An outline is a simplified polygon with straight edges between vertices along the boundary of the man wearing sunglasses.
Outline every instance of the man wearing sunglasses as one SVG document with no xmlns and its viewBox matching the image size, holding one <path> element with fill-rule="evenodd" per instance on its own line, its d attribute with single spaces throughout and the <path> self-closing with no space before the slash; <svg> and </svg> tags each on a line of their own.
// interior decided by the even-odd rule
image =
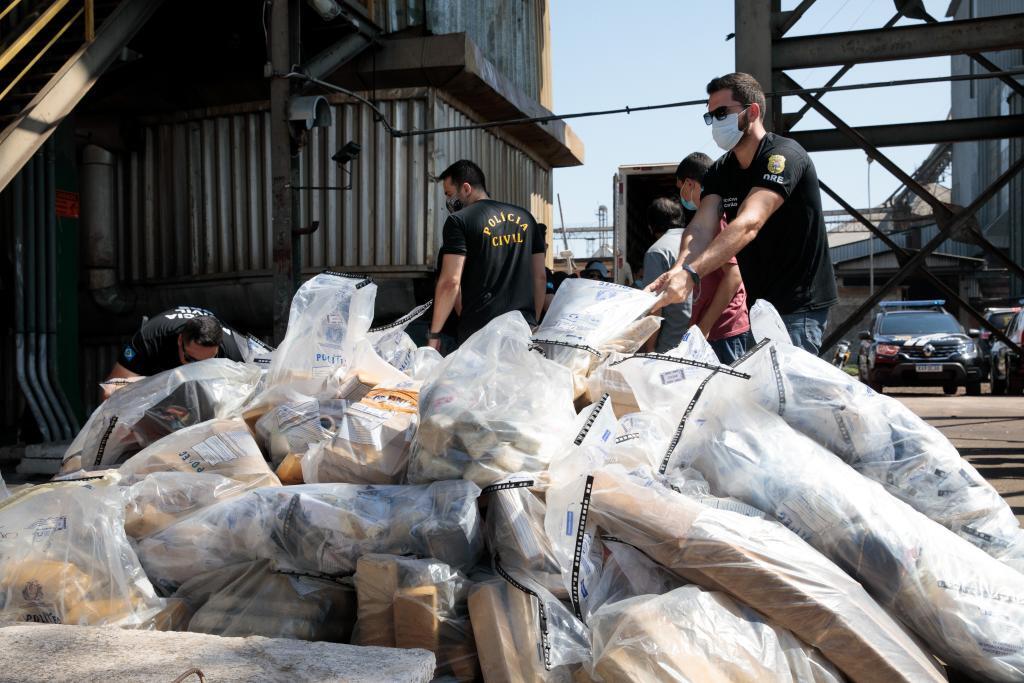
<svg viewBox="0 0 1024 683">
<path fill-rule="evenodd" d="M 175 309 L 163 312 L 144 323 L 123 348 L 104 386 L 104 400 L 118 387 L 117 383 L 109 382 L 116 379 L 132 381 L 141 377 L 152 375 L 190 363 L 217 357 L 222 357 L 241 362 L 245 359 L 239 344 L 244 340 L 234 331 L 220 323 L 213 313 L 205 309 L 187 306 L 180 306 Z"/>
<path fill-rule="evenodd" d="M 708 113 L 704 114 L 705 122 L 712 127 L 712 137 L 725 152 L 705 174 L 698 212 L 687 228 L 678 259 L 673 267 L 646 288 L 661 295 L 658 307 L 683 301 L 700 286 L 701 277 L 713 273 L 736 256 L 747 292 L 747 302 L 766 299 L 779 311 L 794 344 L 817 355 L 830 308 L 838 300 L 834 272 L 829 255 L 816 170 L 807 153 L 794 140 L 766 132 L 762 120 L 766 98 L 758 82 L 749 74 L 735 73 L 713 79 L 708 85 Z M 728 224 L 719 232 L 722 215 Z"/>
</svg>

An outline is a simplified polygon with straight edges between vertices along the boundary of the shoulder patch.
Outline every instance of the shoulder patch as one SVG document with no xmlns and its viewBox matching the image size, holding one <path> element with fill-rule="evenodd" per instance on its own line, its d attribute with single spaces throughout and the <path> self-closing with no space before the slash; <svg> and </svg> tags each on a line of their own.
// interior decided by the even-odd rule
<svg viewBox="0 0 1024 683">
<path fill-rule="evenodd" d="M 767 166 L 768 171 L 773 174 L 780 174 L 785 170 L 786 159 L 784 155 L 778 154 L 773 154 L 768 157 Z"/>
<path fill-rule="evenodd" d="M 125 346 L 123 350 L 123 355 L 126 360 L 129 361 L 133 360 L 136 355 L 136 351 L 130 346 Z"/>
</svg>

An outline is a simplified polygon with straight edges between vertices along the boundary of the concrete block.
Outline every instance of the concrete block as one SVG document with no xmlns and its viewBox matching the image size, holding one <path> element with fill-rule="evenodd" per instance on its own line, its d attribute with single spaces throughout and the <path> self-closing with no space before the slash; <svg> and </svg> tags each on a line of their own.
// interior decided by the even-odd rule
<svg viewBox="0 0 1024 683">
<path fill-rule="evenodd" d="M 137 631 L 108 627 L 89 627 L 29 624 L 0 628 L 0 682 L 45 683 L 139 683 L 155 681 L 171 681 L 193 668 L 201 670 L 207 683 L 275 682 L 372 683 L 428 683 L 434 676 L 435 660 L 433 653 L 418 649 L 396 649 L 257 637 L 233 638 L 186 632 Z M 193 675 L 185 681 L 199 681 Z"/>
</svg>

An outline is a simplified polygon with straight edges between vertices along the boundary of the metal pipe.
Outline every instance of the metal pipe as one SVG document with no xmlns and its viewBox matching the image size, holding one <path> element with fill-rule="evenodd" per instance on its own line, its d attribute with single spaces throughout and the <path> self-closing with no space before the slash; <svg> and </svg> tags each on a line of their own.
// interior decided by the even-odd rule
<svg viewBox="0 0 1024 683">
<path fill-rule="evenodd" d="M 58 334 L 58 318 L 57 263 L 58 245 L 56 208 L 53 201 L 48 201 L 46 215 L 47 240 L 48 248 L 46 267 L 47 289 L 48 296 L 46 333 L 49 352 L 46 356 L 47 374 L 57 405 L 57 412 L 64 430 L 64 438 L 72 440 L 80 427 L 60 379 L 59 370 L 59 356 L 57 344 Z M 56 164 L 55 141 L 51 138 L 44 146 L 47 198 L 56 197 Z"/>
<path fill-rule="evenodd" d="M 50 343 L 52 339 L 49 328 L 50 306 L 50 280 L 49 253 L 54 246 L 51 239 L 49 221 L 54 208 L 50 182 L 52 178 L 44 149 L 37 154 L 36 186 L 36 258 L 37 270 L 35 282 L 36 298 L 37 337 L 36 372 L 39 379 L 39 389 L 51 416 L 54 440 L 69 439 L 70 428 L 56 395 L 49 371 L 49 356 L 52 352 Z M 52 145 L 50 151 L 52 157 Z"/>
<path fill-rule="evenodd" d="M 117 232 L 113 217 L 117 215 L 114 196 L 114 170 L 115 156 L 108 151 L 95 145 L 86 145 L 83 150 L 81 220 L 84 237 L 85 265 L 88 287 L 94 301 L 104 310 L 116 313 L 126 313 L 133 309 L 136 302 L 130 291 L 122 287 L 117 272 Z"/>
<path fill-rule="evenodd" d="M 27 218 L 25 208 L 31 192 L 26 190 L 26 178 L 30 177 L 31 160 L 22 171 L 14 177 L 14 198 L 13 205 L 14 217 L 15 321 L 16 371 L 17 379 L 30 410 L 45 440 L 50 440 L 49 428 L 44 418 L 29 377 L 27 318 L 26 271 L 26 252 Z"/>
</svg>

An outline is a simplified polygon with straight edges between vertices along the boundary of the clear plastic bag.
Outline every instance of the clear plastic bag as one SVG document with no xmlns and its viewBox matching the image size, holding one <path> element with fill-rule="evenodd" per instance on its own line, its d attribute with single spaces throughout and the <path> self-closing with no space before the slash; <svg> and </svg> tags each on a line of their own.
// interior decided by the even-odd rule
<svg viewBox="0 0 1024 683">
<path fill-rule="evenodd" d="M 407 327 L 433 308 L 431 301 L 416 308 L 392 323 L 368 330 L 367 338 L 372 344 L 375 351 L 379 356 L 396 369 L 408 375 L 416 374 L 416 362 L 418 358 L 416 344 L 406 332 Z"/>
<path fill-rule="evenodd" d="M 135 452 L 176 431 L 212 419 L 236 416 L 252 397 L 260 380 L 261 372 L 256 366 L 223 359 L 212 359 L 188 364 L 142 379 L 119 390 L 96 409 L 66 451 L 61 467 L 61 473 L 99 469 L 116 464 Z"/>
<path fill-rule="evenodd" d="M 323 442 L 332 438 L 353 400 L 345 398 L 316 398 L 295 396 L 299 399 L 279 404 L 262 416 L 255 424 L 255 429 L 275 466 L 279 466 L 290 455 L 301 458 L 311 445 Z"/>
<path fill-rule="evenodd" d="M 352 640 L 354 645 L 425 649 L 435 653 L 437 665 L 434 676 L 454 678 L 459 681 L 479 680 L 480 672 L 466 603 L 470 584 L 464 575 L 443 562 L 432 559 L 419 559 L 380 554 L 368 554 L 358 560 L 354 579 L 358 600 L 358 618 Z"/>
<path fill-rule="evenodd" d="M 365 338 L 372 320 L 377 286 L 365 278 L 326 272 L 315 276 L 303 284 L 292 299 L 288 328 L 284 339 L 274 355 L 266 380 L 267 387 L 284 384 L 295 384 L 308 394 L 314 394 L 322 381 L 337 371 L 347 369 L 355 343 Z"/>
<path fill-rule="evenodd" d="M 356 615 L 356 597 L 353 588 L 337 579 L 274 570 L 267 559 L 236 565 L 197 576 L 184 583 L 173 596 L 188 605 L 192 613 L 187 626 L 188 631 L 230 637 L 257 636 L 343 643 L 349 642 Z"/>
<path fill-rule="evenodd" d="M 829 363 L 787 343 L 770 343 L 752 354 L 735 368 L 752 375 L 751 382 L 743 384 L 744 396 L 770 412 L 780 415 L 788 424 L 831 451 L 864 476 L 883 485 L 895 497 L 1021 572 L 1024 568 L 1024 533 L 1009 505 L 941 433 L 895 399 L 876 392 Z M 755 331 L 770 327 L 775 311 L 767 302 L 758 302 L 751 316 Z"/>
<path fill-rule="evenodd" d="M 843 683 L 843 676 L 814 649 L 802 643 L 788 630 L 774 626 L 754 611 L 738 603 L 723 593 L 705 591 L 696 586 L 684 586 L 662 595 L 645 595 L 614 603 L 599 610 L 592 620 L 594 656 L 594 679 L 610 683 L 621 681 L 693 681 L 730 683 L 772 681 L 800 683 Z"/>
<path fill-rule="evenodd" d="M 555 597 L 528 578 L 514 579 L 507 574 L 503 579 L 495 579 L 475 584 L 470 592 L 468 604 L 484 681 L 506 681 L 510 683 L 570 683 L 573 679 L 573 671 L 590 658 L 590 633 Z"/>
<path fill-rule="evenodd" d="M 157 586 L 170 593 L 194 575 L 233 564 L 258 559 L 271 559 L 274 568 L 339 576 L 354 573 L 356 560 L 366 553 L 408 554 L 436 558 L 463 571 L 474 565 L 483 548 L 476 503 L 479 490 L 471 481 L 442 481 L 426 486 L 373 486 L 338 484 L 314 484 L 277 488 L 261 488 L 203 510 L 138 543 L 138 552 L 148 574 Z"/>
<path fill-rule="evenodd" d="M 562 581 L 561 570 L 544 528 L 545 505 L 544 500 L 545 486 L 541 480 L 524 476 L 516 475 L 484 488 L 481 493 L 481 499 L 487 504 L 484 526 L 485 539 L 492 556 L 498 558 L 505 569 L 515 576 L 529 576 L 557 597 L 563 598 L 568 595 Z"/>
<path fill-rule="evenodd" d="M 203 509 L 220 502 L 237 497 L 252 489 L 266 484 L 264 480 L 241 481 L 213 473 L 200 473 L 169 471 L 151 473 L 125 489 L 125 531 L 132 538 L 139 539 L 152 535 Z"/>
<path fill-rule="evenodd" d="M 586 378 L 593 364 L 601 355 L 601 349 L 610 341 L 623 334 L 630 325 L 648 311 L 657 300 L 656 295 L 634 288 L 616 284 L 584 279 L 567 279 L 559 289 L 533 338 L 534 342 L 544 351 L 546 357 L 570 369 L 574 380 L 574 396 L 581 396 L 586 391 Z M 637 346 L 656 329 L 656 324 Z"/>
<path fill-rule="evenodd" d="M 945 679 L 937 664 L 898 623 L 869 596 L 860 585 L 804 541 L 778 523 L 707 507 L 652 480 L 627 473 L 622 467 L 613 465 L 591 472 L 589 479 L 588 520 L 604 533 L 631 544 L 684 579 L 705 589 L 725 592 L 817 648 L 850 679 L 857 681 L 940 681 Z"/>
<path fill-rule="evenodd" d="M 44 484 L 23 490 L 0 503 L 0 621 L 143 627 L 165 608 L 165 604 L 154 592 L 124 531 L 124 505 L 119 487 L 106 480 Z"/>
<path fill-rule="evenodd" d="M 410 482 L 422 482 L 465 477 L 484 487 L 514 473 L 534 473 L 544 471 L 563 446 L 568 427 L 574 419 L 572 381 L 567 369 L 530 350 L 529 327 L 519 312 L 511 312 L 495 319 L 439 364 L 420 391 L 420 424 L 414 444 L 408 474 Z"/>
<path fill-rule="evenodd" d="M 600 538 L 606 554 L 599 577 L 590 587 L 592 608 L 596 616 L 607 605 L 640 596 L 662 595 L 682 586 L 684 582 L 677 576 L 652 560 L 636 548 L 612 536 L 604 535 Z M 595 627 L 594 637 L 595 643 L 598 635 Z M 595 649 L 595 659 L 599 656 Z"/>
<path fill-rule="evenodd" d="M 707 422 L 688 428 L 681 445 L 684 461 L 700 470 L 711 484 L 713 492 L 731 495 L 771 514 L 870 589 L 880 604 L 894 612 L 927 643 L 936 654 L 962 670 L 992 680 L 1020 680 L 1024 675 L 1024 575 L 1005 565 L 893 497 L 877 483 L 862 477 L 817 443 L 792 429 L 777 415 L 759 409 L 737 410 L 727 386 L 722 386 L 717 401 L 706 405 Z"/>
</svg>

